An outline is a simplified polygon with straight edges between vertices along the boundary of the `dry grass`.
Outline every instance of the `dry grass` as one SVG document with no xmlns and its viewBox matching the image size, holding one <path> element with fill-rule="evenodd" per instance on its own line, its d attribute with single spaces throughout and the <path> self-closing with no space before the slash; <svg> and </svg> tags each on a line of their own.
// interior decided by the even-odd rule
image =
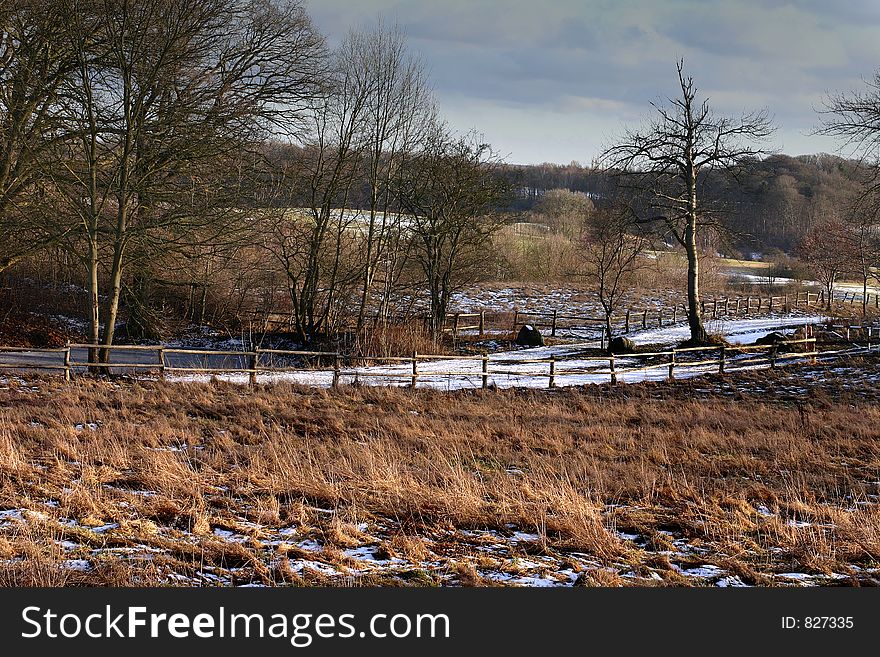
<svg viewBox="0 0 880 657">
<path fill-rule="evenodd" d="M 486 584 L 487 568 L 515 577 L 522 559 L 572 559 L 572 578 L 585 585 L 657 582 L 675 585 L 692 583 L 680 571 L 694 564 L 713 564 L 749 584 L 776 584 L 775 574 L 789 571 L 846 575 L 845 583 L 871 583 L 880 553 L 880 513 L 876 504 L 880 474 L 880 408 L 860 401 L 859 391 L 822 396 L 817 387 L 812 403 L 748 391 L 754 380 L 745 376 L 714 387 L 711 382 L 539 391 L 467 391 L 447 393 L 361 387 L 327 391 L 288 386 L 248 388 L 222 384 L 191 385 L 83 380 L 67 385 L 52 379 L 0 389 L 0 510 L 21 510 L 21 517 L 0 520 L 0 585 L 98 585 L 190 583 L 208 573 L 223 573 L 226 582 L 276 584 Z M 379 559 L 402 559 L 423 565 L 388 576 L 379 572 L 341 578 L 324 573 L 322 564 L 342 572 L 353 562 L 345 550 L 374 544 Z M 514 529 L 538 535 L 505 561 L 491 556 L 491 537 L 461 539 L 468 529 L 510 534 Z M 300 542 L 268 540 L 283 527 L 294 527 Z M 318 557 L 301 544 L 305 538 L 325 546 Z M 575 554 L 586 555 L 597 567 L 585 569 Z"/>
</svg>

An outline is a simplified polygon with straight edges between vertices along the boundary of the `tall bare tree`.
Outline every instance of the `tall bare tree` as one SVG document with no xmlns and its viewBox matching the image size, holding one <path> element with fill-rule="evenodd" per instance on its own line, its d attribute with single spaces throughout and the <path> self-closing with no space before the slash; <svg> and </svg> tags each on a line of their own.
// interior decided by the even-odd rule
<svg viewBox="0 0 880 657">
<path fill-rule="evenodd" d="M 322 43 L 299 2 L 277 3 L 266 0 L 63 0 L 68 18 L 64 42 L 77 54 L 77 75 L 62 91 L 66 123 L 74 128 L 65 166 L 58 182 L 82 227 L 81 238 L 87 243 L 85 261 L 89 274 L 91 339 L 108 347 L 113 342 L 128 254 L 134 241 L 161 243 L 193 227 L 222 229 L 222 220 L 234 217 L 235 189 L 228 178 L 237 158 L 265 136 L 267 131 L 293 130 L 304 103 L 311 100 L 320 69 Z M 99 270 L 105 261 L 109 279 L 101 333 Z"/>
<path fill-rule="evenodd" d="M 430 304 L 430 329 L 435 337 L 440 334 L 452 294 L 485 266 L 485 252 L 492 236 L 501 225 L 498 207 L 508 200 L 509 185 L 497 172 L 500 161 L 488 144 L 482 143 L 472 134 L 457 138 L 443 125 L 437 125 L 429 134 L 421 148 L 407 164 L 401 178 L 401 203 L 412 216 L 407 219 L 413 243 L 413 256 L 425 278 Z"/>
<path fill-rule="evenodd" d="M 394 264 L 389 262 L 399 255 L 400 221 L 402 216 L 396 211 L 395 179 L 402 165 L 413 150 L 434 117 L 433 103 L 421 62 L 407 52 L 404 36 L 398 28 L 387 28 L 380 22 L 371 30 L 349 35 L 349 57 L 346 63 L 354 77 L 363 79 L 363 87 L 368 91 L 363 128 L 364 162 L 367 189 L 363 271 L 357 326 L 357 334 L 361 333 L 375 280 L 381 264 L 385 262 L 380 313 L 386 311 L 390 289 L 395 273 Z"/>
<path fill-rule="evenodd" d="M 0 271 L 38 250 L 56 242 L 64 236 L 66 228 L 55 220 L 53 213 L 47 212 L 41 200 L 54 192 L 43 177 L 43 171 L 56 156 L 58 143 L 63 138 L 64 130 L 56 111 L 57 92 L 62 83 L 72 72 L 74 59 L 61 38 L 66 18 L 60 5 L 33 0 L 0 3 L 0 153 Z"/>
<path fill-rule="evenodd" d="M 824 108 L 820 110 L 821 124 L 816 131 L 818 134 L 836 137 L 842 139 L 842 146 L 861 159 L 870 175 L 868 184 L 865 190 L 866 195 L 871 195 L 876 200 L 880 200 L 880 68 L 871 80 L 867 81 L 864 90 L 831 94 L 825 101 Z"/>
<path fill-rule="evenodd" d="M 867 289 L 869 279 L 875 275 L 876 267 L 880 262 L 880 239 L 878 235 L 880 212 L 880 70 L 877 70 L 872 80 L 867 81 L 865 90 L 832 94 L 827 99 L 821 113 L 822 122 L 816 133 L 842 139 L 843 148 L 859 158 L 862 166 L 857 169 L 862 175 L 860 194 L 852 208 L 850 226 L 850 240 L 855 272 L 861 279 L 863 291 L 863 314 L 867 313 Z"/>
<path fill-rule="evenodd" d="M 688 319 L 693 343 L 704 343 L 707 338 L 700 311 L 700 279 L 698 233 L 706 227 L 717 227 L 717 213 L 711 211 L 700 194 L 701 179 L 709 172 L 719 170 L 735 170 L 745 160 L 761 156 L 766 152 L 752 145 L 765 139 L 772 134 L 773 128 L 766 111 L 759 111 L 732 118 L 716 115 L 706 99 L 699 103 L 693 79 L 684 74 L 684 62 L 679 60 L 677 67 L 680 94 L 663 105 L 651 103 L 658 115 L 640 130 L 627 130 L 620 142 L 605 150 L 602 157 L 606 165 L 624 176 L 624 184 L 644 195 L 651 214 L 643 222 L 656 222 L 685 249 L 688 265 L 687 277 Z"/>
<path fill-rule="evenodd" d="M 877 217 L 880 209 L 870 202 L 870 197 L 861 199 L 866 202 L 856 202 L 850 211 L 846 227 L 846 239 L 845 251 L 849 256 L 850 261 L 849 272 L 856 277 L 862 285 L 862 316 L 867 315 L 868 299 L 868 287 L 871 280 L 877 277 L 877 267 L 880 262 L 880 222 Z"/>
<path fill-rule="evenodd" d="M 854 259 L 852 234 L 848 226 L 838 218 L 831 217 L 811 228 L 799 244 L 798 249 L 800 255 L 823 286 L 825 293 L 825 305 L 828 310 L 832 309 L 835 286 L 841 276 L 852 270 Z"/>
<path fill-rule="evenodd" d="M 351 194 L 359 180 L 366 149 L 367 102 L 371 92 L 371 82 L 354 63 L 359 57 L 358 42 L 354 35 L 350 35 L 333 54 L 325 73 L 324 98 L 308 110 L 310 124 L 305 146 L 281 166 L 280 184 L 301 207 L 298 211 L 282 208 L 267 214 L 269 225 L 265 246 L 281 266 L 286 277 L 297 339 L 307 343 L 326 330 L 333 310 L 342 302 L 349 303 L 351 299 L 341 297 L 341 291 L 355 275 L 346 270 L 353 260 L 344 256 L 358 216 L 349 210 Z"/>
<path fill-rule="evenodd" d="M 613 316 L 626 296 L 632 291 L 635 275 L 642 264 L 642 257 L 649 244 L 649 239 L 640 229 L 629 208 L 609 207 L 593 211 L 585 221 L 579 274 L 584 277 L 603 310 L 605 321 L 605 334 L 610 346 Z"/>
</svg>

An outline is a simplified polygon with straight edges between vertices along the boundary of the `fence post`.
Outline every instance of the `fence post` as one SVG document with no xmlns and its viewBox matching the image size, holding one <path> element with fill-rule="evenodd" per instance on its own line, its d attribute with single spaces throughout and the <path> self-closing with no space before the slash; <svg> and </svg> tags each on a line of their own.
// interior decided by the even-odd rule
<svg viewBox="0 0 880 657">
<path fill-rule="evenodd" d="M 677 304 L 673 304 L 673 311 L 672 320 L 673 324 L 677 322 Z"/>
<path fill-rule="evenodd" d="M 717 297 L 713 297 L 713 319 L 717 319 Z"/>
<path fill-rule="evenodd" d="M 549 388 L 555 388 L 555 356 L 551 355 L 550 360 L 549 384 Z"/>
<path fill-rule="evenodd" d="M 647 309 L 643 311 L 642 324 L 642 329 L 646 329 L 647 327 Z"/>
<path fill-rule="evenodd" d="M 625 333 L 629 334 L 630 330 L 630 309 L 627 309 L 625 316 Z"/>
<path fill-rule="evenodd" d="M 741 299 L 738 297 L 737 296 L 736 303 L 736 309 L 735 311 L 736 315 L 739 315 L 740 311 L 740 305 Z"/>
<path fill-rule="evenodd" d="M 158 351 L 159 363 L 159 373 L 160 381 L 165 381 L 165 370 L 166 366 L 165 355 L 165 350 L 164 346 L 160 346 Z"/>
<path fill-rule="evenodd" d="M 771 344 L 769 351 L 769 356 L 771 368 L 772 369 L 776 368 L 777 344 Z"/>
<path fill-rule="evenodd" d="M 482 373 L 482 389 L 488 389 L 488 361 L 489 363 L 488 355 L 484 352 L 482 356 L 482 361 L 481 365 Z"/>
<path fill-rule="evenodd" d="M 485 321 L 485 311 L 481 309 L 479 317 L 479 336 L 481 339 L 484 335 Z"/>
<path fill-rule="evenodd" d="M 71 357 L 70 340 L 68 340 L 64 354 L 64 373 L 65 381 L 67 382 L 71 381 L 71 366 L 70 368 Z"/>
<path fill-rule="evenodd" d="M 662 307 L 658 312 L 658 326 L 662 328 L 663 324 L 663 314 Z"/>
<path fill-rule="evenodd" d="M 456 312 L 454 315 L 453 334 L 453 340 L 457 339 L 459 327 L 459 321 L 460 313 Z"/>
<path fill-rule="evenodd" d="M 555 337 L 556 335 L 557 321 L 558 309 L 554 308 L 553 312 L 551 328 L 551 337 Z"/>
<path fill-rule="evenodd" d="M 617 378 L 615 366 L 615 357 L 613 354 L 609 356 L 610 370 L 611 383 L 612 385 L 617 383 Z"/>
<path fill-rule="evenodd" d="M 674 380 L 674 370 L 676 359 L 676 353 L 674 349 L 670 353 L 670 361 L 668 367 L 668 380 L 670 381 Z"/>
<path fill-rule="evenodd" d="M 414 350 L 411 363 L 412 368 L 411 377 L 411 387 L 415 389 L 417 385 L 418 371 L 418 367 L 417 352 Z"/>
<path fill-rule="evenodd" d="M 701 306 L 701 315 L 705 316 L 706 311 L 705 306 L 705 300 L 701 300 L 700 302 Z"/>
<path fill-rule="evenodd" d="M 340 373 L 339 354 L 334 352 L 333 359 L 333 369 L 332 388 L 337 389 L 339 384 Z"/>
<path fill-rule="evenodd" d="M 719 374 L 722 375 L 725 373 L 726 361 L 726 346 L 721 344 L 720 348 L 719 369 Z"/>
<path fill-rule="evenodd" d="M 249 378 L 249 385 L 256 385 L 256 370 L 258 366 L 259 360 L 259 350 L 255 348 L 255 351 L 250 355 Z"/>
</svg>

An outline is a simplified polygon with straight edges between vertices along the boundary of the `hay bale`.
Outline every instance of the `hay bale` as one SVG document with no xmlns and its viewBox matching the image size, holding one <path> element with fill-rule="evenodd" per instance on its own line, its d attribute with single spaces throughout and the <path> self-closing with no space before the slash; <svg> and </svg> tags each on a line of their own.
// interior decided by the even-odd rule
<svg viewBox="0 0 880 657">
<path fill-rule="evenodd" d="M 623 336 L 619 336 L 611 339 L 609 346 L 609 351 L 614 354 L 629 353 L 634 353 L 636 345 L 631 339 Z"/>
<path fill-rule="evenodd" d="M 531 347 L 544 346 L 544 341 L 542 335 L 537 329 L 530 325 L 523 325 L 519 331 L 515 343 L 518 345 Z"/>
</svg>

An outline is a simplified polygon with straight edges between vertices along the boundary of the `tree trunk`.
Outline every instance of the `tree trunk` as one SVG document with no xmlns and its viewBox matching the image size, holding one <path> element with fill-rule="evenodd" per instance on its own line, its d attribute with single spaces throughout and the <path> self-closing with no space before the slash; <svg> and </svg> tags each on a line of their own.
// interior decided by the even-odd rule
<svg viewBox="0 0 880 657">
<path fill-rule="evenodd" d="M 611 349 L 612 331 L 612 316 L 610 311 L 605 311 L 605 330 L 607 338 L 607 345 L 608 353 L 612 353 Z"/>
<path fill-rule="evenodd" d="M 690 331 L 690 338 L 693 343 L 700 344 L 706 341 L 707 335 L 703 325 L 700 308 L 699 271 L 699 258 L 696 241 L 697 207 L 696 184 L 696 171 L 691 167 L 689 179 L 689 208 L 687 224 L 685 229 L 684 244 L 686 250 L 688 265 L 687 279 L 688 303 L 688 319 Z"/>
<path fill-rule="evenodd" d="M 95 345 L 99 344 L 100 336 L 100 318 L 98 246 L 97 239 L 94 235 L 89 238 L 89 257 L 88 261 L 89 281 L 89 343 Z M 91 348 L 90 347 L 88 357 L 89 364 L 98 362 L 98 356 L 97 349 Z"/>
<path fill-rule="evenodd" d="M 371 208 L 368 228 L 366 240 L 366 253 L 360 303 L 358 313 L 356 328 L 356 335 L 360 336 L 363 330 L 366 316 L 366 309 L 369 302 L 370 294 L 374 276 L 373 257 L 373 249 L 375 237 L 375 226 L 376 218 L 374 193 L 371 193 Z"/>
<path fill-rule="evenodd" d="M 102 346 L 108 347 L 113 345 L 115 330 L 115 325 L 117 320 L 120 300 L 123 269 L 123 262 L 124 244 L 117 244 L 114 250 L 114 256 L 111 270 L 110 291 L 104 333 L 102 342 Z M 110 349 L 102 349 L 100 355 L 100 360 L 103 364 L 109 362 L 110 353 Z"/>
</svg>

